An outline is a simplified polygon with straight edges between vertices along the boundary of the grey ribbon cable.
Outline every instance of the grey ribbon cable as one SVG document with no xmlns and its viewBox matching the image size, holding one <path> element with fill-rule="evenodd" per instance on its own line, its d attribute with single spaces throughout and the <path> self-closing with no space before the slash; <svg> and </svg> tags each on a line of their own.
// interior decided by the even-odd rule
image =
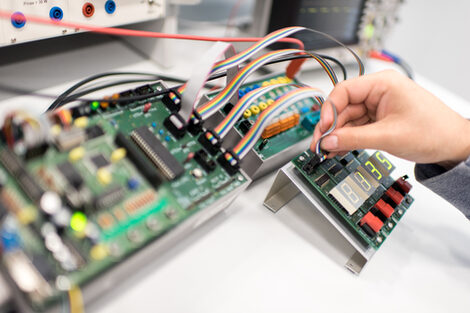
<svg viewBox="0 0 470 313">
<path fill-rule="evenodd" d="M 196 64 L 188 81 L 184 93 L 183 93 L 181 109 L 179 112 L 180 116 L 187 122 L 190 118 L 196 104 L 199 100 L 200 94 L 211 72 L 214 65 L 232 45 L 224 42 L 217 42 L 210 48 L 208 52 L 204 54 L 201 60 Z"/>
<path fill-rule="evenodd" d="M 320 146 L 322 139 L 329 135 L 335 130 L 337 122 L 337 113 L 336 108 L 334 104 L 331 100 L 326 101 L 330 103 L 331 103 L 332 108 L 334 115 L 334 119 L 332 124 L 328 130 L 326 132 L 322 134 L 316 145 L 315 151 L 317 155 L 322 156 L 322 162 L 325 158 L 324 155 L 321 150 Z"/>
</svg>

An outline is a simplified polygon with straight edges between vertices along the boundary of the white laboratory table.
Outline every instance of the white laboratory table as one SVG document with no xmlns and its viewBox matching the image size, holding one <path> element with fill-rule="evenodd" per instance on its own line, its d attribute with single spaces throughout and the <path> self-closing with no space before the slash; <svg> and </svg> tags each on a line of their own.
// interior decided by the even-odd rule
<svg viewBox="0 0 470 313">
<path fill-rule="evenodd" d="M 110 313 L 139 312 L 223 313 L 298 312 L 470 312 L 470 223 L 462 214 L 445 201 L 412 179 L 415 203 L 392 234 L 358 277 L 342 267 L 347 257 L 337 242 L 339 235 L 327 228 L 325 220 L 301 198 L 296 198 L 277 214 L 273 214 L 261 204 L 274 178 L 272 174 L 255 182 L 231 205 L 229 209 L 204 225 L 169 251 L 142 268 L 99 300 L 86 307 L 88 312 Z M 164 71 L 153 62 L 144 59 L 118 42 L 109 42 L 99 45 L 53 55 L 48 55 L 0 67 L 0 83 L 25 87 L 45 93 L 56 94 L 81 77 L 109 70 L 131 70 Z M 434 83 L 418 75 L 417 82 L 435 94 L 457 111 L 470 118 L 470 103 Z M 0 92 L 0 111 L 21 107 L 40 113 L 51 100 L 6 95 Z M 330 87 L 325 75 L 319 72 L 303 73 L 303 81 L 311 83 L 328 91 Z M 407 173 L 413 175 L 413 163 L 390 157 L 396 166 L 395 177 Z M 166 71 L 186 76 L 191 65 L 181 62 L 176 68 Z M 367 64 L 369 73 L 384 68 L 384 63 L 371 62 Z"/>
</svg>

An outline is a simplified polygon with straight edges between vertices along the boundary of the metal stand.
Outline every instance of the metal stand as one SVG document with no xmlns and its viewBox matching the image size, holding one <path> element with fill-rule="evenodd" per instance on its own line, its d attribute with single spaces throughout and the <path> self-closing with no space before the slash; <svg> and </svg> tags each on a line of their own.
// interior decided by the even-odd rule
<svg viewBox="0 0 470 313">
<path fill-rule="evenodd" d="M 301 174 L 297 171 L 292 163 L 289 163 L 280 169 L 264 201 L 264 205 L 273 212 L 276 213 L 291 200 L 298 196 L 302 195 L 306 197 L 311 206 L 319 211 L 355 250 L 355 252 L 346 263 L 345 267 L 354 273 L 359 274 L 363 268 L 372 257 L 376 251 L 365 243 L 356 238 L 353 232 L 337 219 L 331 210 L 327 208 L 325 204 L 319 200 L 317 195 L 313 193 L 310 187 L 303 178 Z"/>
</svg>

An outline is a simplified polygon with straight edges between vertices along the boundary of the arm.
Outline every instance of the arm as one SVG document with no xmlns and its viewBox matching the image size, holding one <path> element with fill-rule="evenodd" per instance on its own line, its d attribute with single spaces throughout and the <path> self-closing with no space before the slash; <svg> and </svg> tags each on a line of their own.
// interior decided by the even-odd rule
<svg viewBox="0 0 470 313">
<path fill-rule="evenodd" d="M 333 133 L 322 140 L 321 147 L 330 152 L 330 157 L 339 153 L 355 149 L 376 149 L 383 150 L 402 158 L 427 165 L 417 165 L 416 171 L 418 180 L 447 199 L 464 211 L 462 205 L 470 208 L 470 196 L 464 196 L 469 193 L 464 186 L 470 183 L 470 168 L 463 162 L 470 156 L 470 122 L 453 111 L 437 98 L 407 78 L 394 71 L 386 71 L 342 82 L 335 87 L 322 109 L 320 122 L 315 130 L 311 148 L 315 145 L 322 133 L 326 131 L 333 121 L 333 111 L 330 105 L 335 105 L 338 114 L 337 127 Z M 456 187 L 450 185 L 457 185 L 461 192 L 447 192 Z M 467 174 L 453 174 L 461 170 L 468 170 Z M 460 194 L 460 199 L 455 199 L 456 193 Z M 432 171 L 439 167 L 439 171 Z"/>
</svg>

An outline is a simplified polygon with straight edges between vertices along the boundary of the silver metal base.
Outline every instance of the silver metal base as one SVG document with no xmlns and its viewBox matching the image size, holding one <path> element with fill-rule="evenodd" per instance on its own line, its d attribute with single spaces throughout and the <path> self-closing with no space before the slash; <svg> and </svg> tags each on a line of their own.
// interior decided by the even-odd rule
<svg viewBox="0 0 470 313">
<path fill-rule="evenodd" d="M 363 242 L 357 239 L 352 231 L 343 224 L 337 218 L 316 195 L 312 192 L 311 188 L 291 162 L 280 169 L 264 201 L 264 205 L 273 212 L 276 213 L 290 201 L 298 196 L 304 196 L 313 209 L 317 209 L 326 219 L 342 236 L 350 245 L 354 248 L 355 252 L 346 263 L 345 267 L 354 273 L 358 275 L 367 263 L 372 257 L 375 252 L 375 250 Z"/>
</svg>

